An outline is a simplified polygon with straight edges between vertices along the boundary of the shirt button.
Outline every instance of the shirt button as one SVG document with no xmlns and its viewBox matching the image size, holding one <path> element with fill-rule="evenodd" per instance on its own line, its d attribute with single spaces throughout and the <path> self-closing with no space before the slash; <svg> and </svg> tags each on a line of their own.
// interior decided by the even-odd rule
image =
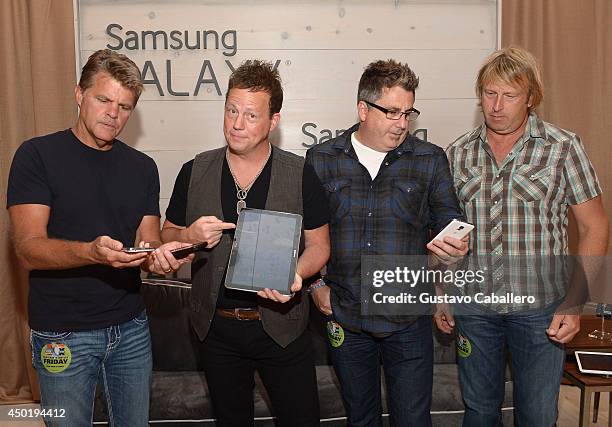
<svg viewBox="0 0 612 427">
<path fill-rule="evenodd" d="M 495 199 L 494 204 L 498 204 L 498 202 L 500 201 L 496 200 Z"/>
<path fill-rule="evenodd" d="M 366 246 L 367 245 L 369 248 L 371 246 L 371 242 L 367 242 Z"/>
<path fill-rule="evenodd" d="M 372 216 L 372 212 L 368 212 L 367 216 L 368 214 L 368 217 L 370 217 Z"/>
<path fill-rule="evenodd" d="M 384 163 L 386 167 L 387 166 L 389 165 L 389 162 L 386 162 Z"/>
</svg>

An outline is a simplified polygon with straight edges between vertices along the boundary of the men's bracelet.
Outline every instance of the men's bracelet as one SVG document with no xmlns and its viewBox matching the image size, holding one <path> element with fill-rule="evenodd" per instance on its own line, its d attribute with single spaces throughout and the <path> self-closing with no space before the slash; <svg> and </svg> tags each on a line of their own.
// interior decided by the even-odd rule
<svg viewBox="0 0 612 427">
<path fill-rule="evenodd" d="M 307 292 L 310 294 L 315 290 L 324 286 L 326 286 L 326 285 L 325 281 L 321 278 L 316 281 L 307 288 Z"/>
</svg>

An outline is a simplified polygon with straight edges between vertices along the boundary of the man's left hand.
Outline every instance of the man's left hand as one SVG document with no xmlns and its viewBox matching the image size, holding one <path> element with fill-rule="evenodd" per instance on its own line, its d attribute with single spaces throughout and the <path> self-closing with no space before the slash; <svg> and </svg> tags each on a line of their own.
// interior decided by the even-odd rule
<svg viewBox="0 0 612 427">
<path fill-rule="evenodd" d="M 426 245 L 427 248 L 434 256 L 437 260 L 446 265 L 450 265 L 456 263 L 466 255 L 468 251 L 469 235 L 460 240 L 446 235 L 443 240 L 434 240 Z"/>
<path fill-rule="evenodd" d="M 285 303 L 291 300 L 291 299 L 295 293 L 300 291 L 302 287 L 302 279 L 300 275 L 296 272 L 294 282 L 290 289 L 293 295 L 284 295 L 277 291 L 277 290 L 266 288 L 257 292 L 257 296 L 264 298 L 269 299 L 276 302 Z"/>
<path fill-rule="evenodd" d="M 569 311 L 564 309 L 564 312 L 556 312 L 546 332 L 550 340 L 563 344 L 570 342 L 580 329 L 580 314 L 574 310 Z"/>
</svg>

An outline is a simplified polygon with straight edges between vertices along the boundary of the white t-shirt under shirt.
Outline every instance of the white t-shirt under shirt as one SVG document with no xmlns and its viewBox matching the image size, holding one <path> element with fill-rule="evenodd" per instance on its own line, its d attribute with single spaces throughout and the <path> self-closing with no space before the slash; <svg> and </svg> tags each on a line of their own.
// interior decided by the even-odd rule
<svg viewBox="0 0 612 427">
<path fill-rule="evenodd" d="M 379 152 L 360 143 L 357 139 L 354 132 L 351 135 L 351 140 L 352 144 L 360 163 L 368 170 L 372 180 L 376 177 L 383 161 L 387 154 L 386 152 Z"/>
</svg>

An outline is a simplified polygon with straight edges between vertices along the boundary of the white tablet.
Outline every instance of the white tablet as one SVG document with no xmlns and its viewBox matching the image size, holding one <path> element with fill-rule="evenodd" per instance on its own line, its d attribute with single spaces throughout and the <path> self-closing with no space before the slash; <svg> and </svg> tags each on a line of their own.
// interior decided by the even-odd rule
<svg viewBox="0 0 612 427">
<path fill-rule="evenodd" d="M 579 370 L 583 373 L 607 375 L 612 375 L 612 353 L 598 352 L 576 351 L 575 354 Z"/>
</svg>

